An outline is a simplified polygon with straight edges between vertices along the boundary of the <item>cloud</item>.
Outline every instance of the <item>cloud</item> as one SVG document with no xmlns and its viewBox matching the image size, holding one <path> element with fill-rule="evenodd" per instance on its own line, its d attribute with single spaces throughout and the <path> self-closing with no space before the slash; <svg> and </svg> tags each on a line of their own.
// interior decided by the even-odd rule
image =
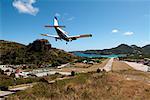
<svg viewBox="0 0 150 100">
<path fill-rule="evenodd" d="M 112 33 L 116 33 L 120 31 L 118 29 L 114 29 L 113 28 Z"/>
<path fill-rule="evenodd" d="M 33 15 L 35 16 L 39 11 L 39 9 L 35 7 L 34 8 L 32 4 L 36 3 L 36 0 L 14 0 L 12 6 L 13 4 L 13 8 L 14 7 L 20 12 L 18 13 L 23 13 Z"/>
<path fill-rule="evenodd" d="M 134 34 L 135 33 L 131 31 L 121 32 L 121 31 L 117 29 L 113 29 L 112 32 L 113 33 L 118 33 L 118 32 L 126 36 L 130 36 Z"/>
<path fill-rule="evenodd" d="M 57 17 L 58 17 L 62 16 L 58 13 L 55 13 L 56 18 Z"/>
<path fill-rule="evenodd" d="M 71 21 L 75 19 L 75 17 L 71 17 L 67 19 L 67 21 Z"/>
<path fill-rule="evenodd" d="M 125 32 L 124 35 L 129 36 L 134 34 L 134 32 Z"/>
</svg>

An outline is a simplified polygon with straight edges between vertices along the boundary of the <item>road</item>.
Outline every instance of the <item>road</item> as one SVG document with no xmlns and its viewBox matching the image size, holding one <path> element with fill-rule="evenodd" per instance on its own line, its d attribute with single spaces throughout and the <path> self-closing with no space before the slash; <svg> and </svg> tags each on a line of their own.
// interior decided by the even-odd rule
<svg viewBox="0 0 150 100">
<path fill-rule="evenodd" d="M 21 91 L 33 86 L 33 84 L 29 84 L 31 85 L 28 85 L 20 87 L 9 89 L 11 91 Z"/>
<path fill-rule="evenodd" d="M 112 67 L 112 65 L 114 58 L 111 58 L 103 68 L 104 70 L 105 68 L 106 72 L 111 71 Z"/>
<path fill-rule="evenodd" d="M 6 91 L 0 91 L 0 100 L 5 100 L 4 97 L 5 96 L 15 93 L 16 92 Z"/>
<path fill-rule="evenodd" d="M 62 68 L 67 66 L 71 63 L 66 63 L 68 64 L 63 64 L 59 66 L 56 67 L 58 68 Z"/>
<path fill-rule="evenodd" d="M 136 70 L 138 70 L 146 72 L 148 71 L 148 68 L 149 66 L 141 64 L 134 62 L 122 61 L 124 62 Z"/>
<path fill-rule="evenodd" d="M 9 95 L 12 94 L 16 93 L 17 91 L 21 91 L 33 86 L 32 82 L 31 84 L 25 84 L 25 86 L 18 87 L 12 88 L 7 91 L 0 91 L 0 100 L 5 100 L 4 97 Z M 19 86 L 19 85 L 18 84 L 18 86 Z"/>
</svg>

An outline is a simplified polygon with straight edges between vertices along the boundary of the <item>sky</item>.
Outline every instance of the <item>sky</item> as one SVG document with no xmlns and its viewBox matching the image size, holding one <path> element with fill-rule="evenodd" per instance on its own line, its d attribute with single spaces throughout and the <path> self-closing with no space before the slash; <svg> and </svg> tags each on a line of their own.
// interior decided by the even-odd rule
<svg viewBox="0 0 150 100">
<path fill-rule="evenodd" d="M 130 45 L 144 46 L 145 45 L 150 44 L 150 0 L 0 0 L 0 39 L 5 40 L 18 42 L 27 45 L 37 39 L 48 39 L 52 46 L 56 48 L 62 49 L 66 51 L 86 50 L 93 49 L 103 49 L 115 47 L 122 43 Z M 55 29 L 51 28 L 45 28 L 44 25 L 53 25 L 53 20 L 54 16 L 57 16 L 60 25 L 65 25 L 66 27 L 64 30 L 68 32 L 68 35 L 77 35 L 81 34 L 92 33 L 93 37 L 91 38 L 85 38 L 76 40 L 71 42 L 66 45 L 66 41 L 55 41 L 55 39 L 41 36 L 40 34 L 49 33 L 47 34 L 56 35 Z"/>
</svg>

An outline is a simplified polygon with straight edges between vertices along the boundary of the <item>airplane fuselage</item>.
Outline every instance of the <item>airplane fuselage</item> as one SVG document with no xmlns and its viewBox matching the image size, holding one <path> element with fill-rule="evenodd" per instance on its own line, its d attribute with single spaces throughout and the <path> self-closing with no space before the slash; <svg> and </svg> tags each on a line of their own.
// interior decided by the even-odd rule
<svg viewBox="0 0 150 100">
<path fill-rule="evenodd" d="M 55 29 L 59 37 L 64 40 L 68 42 L 69 42 L 68 36 L 66 35 L 64 30 L 63 30 L 59 27 L 55 27 Z"/>
</svg>

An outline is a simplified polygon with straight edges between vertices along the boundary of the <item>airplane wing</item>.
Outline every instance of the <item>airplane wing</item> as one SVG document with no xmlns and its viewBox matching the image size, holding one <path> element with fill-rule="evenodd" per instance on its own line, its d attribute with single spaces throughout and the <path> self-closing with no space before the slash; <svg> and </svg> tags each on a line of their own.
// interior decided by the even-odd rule
<svg viewBox="0 0 150 100">
<path fill-rule="evenodd" d="M 79 39 L 77 38 L 81 38 L 92 37 L 92 34 L 84 34 L 82 35 L 70 36 L 67 38 L 74 40 Z"/>
<path fill-rule="evenodd" d="M 59 39 L 61 38 L 57 35 L 53 35 L 45 34 L 40 34 L 43 36 L 51 37 L 54 38 Z"/>
</svg>

